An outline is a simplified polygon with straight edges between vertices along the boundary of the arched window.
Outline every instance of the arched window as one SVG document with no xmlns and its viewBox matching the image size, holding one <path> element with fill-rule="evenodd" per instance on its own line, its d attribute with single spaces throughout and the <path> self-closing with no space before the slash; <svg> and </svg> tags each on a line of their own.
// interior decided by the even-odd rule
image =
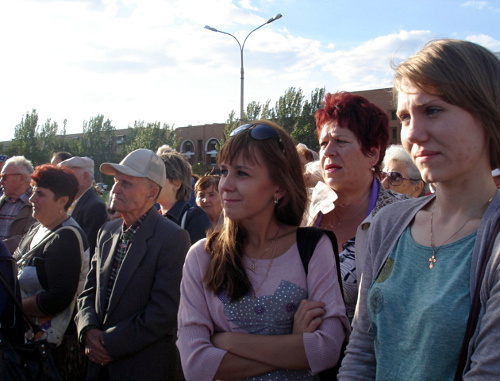
<svg viewBox="0 0 500 381">
<path fill-rule="evenodd" d="M 207 163 L 212 166 L 216 165 L 217 150 L 219 146 L 219 142 L 216 138 L 212 138 L 208 140 L 206 144 L 205 151 L 207 155 Z"/>
<path fill-rule="evenodd" d="M 194 143 L 190 140 L 186 140 L 182 142 L 181 147 L 181 152 L 189 161 L 195 154 L 195 148 Z"/>
</svg>

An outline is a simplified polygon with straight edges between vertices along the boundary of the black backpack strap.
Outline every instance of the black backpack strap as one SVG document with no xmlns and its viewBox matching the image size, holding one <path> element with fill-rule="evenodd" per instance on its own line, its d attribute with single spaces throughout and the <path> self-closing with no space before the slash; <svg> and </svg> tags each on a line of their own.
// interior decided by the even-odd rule
<svg viewBox="0 0 500 381">
<path fill-rule="evenodd" d="M 297 244 L 302 263 L 307 276 L 308 273 L 308 265 L 310 260 L 319 241 L 323 235 L 327 235 L 332 244 L 337 272 L 337 277 L 343 298 L 343 289 L 341 280 L 340 263 L 337 245 L 337 240 L 335 235 L 332 231 L 315 227 L 303 227 L 298 229 L 297 230 Z"/>
<path fill-rule="evenodd" d="M 297 230 L 297 245 L 306 275 L 308 274 L 308 265 L 310 260 L 319 241 L 323 235 L 327 235 L 332 244 L 337 272 L 337 278 L 343 299 L 344 297 L 340 269 L 340 262 L 337 244 L 337 240 L 335 235 L 332 231 L 315 227 L 304 227 Z M 332 381 L 336 380 L 347 345 L 347 338 L 342 345 L 339 359 L 336 365 L 319 373 L 320 381 Z"/>
</svg>

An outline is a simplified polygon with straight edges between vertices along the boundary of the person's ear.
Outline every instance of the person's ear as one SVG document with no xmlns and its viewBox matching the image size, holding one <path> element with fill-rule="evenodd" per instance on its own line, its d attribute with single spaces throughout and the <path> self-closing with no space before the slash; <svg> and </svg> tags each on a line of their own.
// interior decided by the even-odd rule
<svg viewBox="0 0 500 381">
<path fill-rule="evenodd" d="M 424 182 L 422 181 L 417 182 L 419 183 L 414 184 L 414 191 L 412 192 L 412 196 L 415 198 L 419 197 L 420 193 L 421 195 L 422 190 L 424 187 Z"/>
<path fill-rule="evenodd" d="M 368 159 L 369 157 L 370 168 L 375 166 L 378 162 L 380 157 L 380 148 L 378 147 L 374 147 L 372 148 L 371 148 L 367 155 Z"/>
</svg>

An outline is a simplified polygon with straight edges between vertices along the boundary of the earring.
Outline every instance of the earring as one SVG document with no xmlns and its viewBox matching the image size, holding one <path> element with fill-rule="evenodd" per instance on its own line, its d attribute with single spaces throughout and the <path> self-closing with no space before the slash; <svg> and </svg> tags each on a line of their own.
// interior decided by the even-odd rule
<svg viewBox="0 0 500 381">
<path fill-rule="evenodd" d="M 370 170 L 372 171 L 370 172 L 375 172 L 376 170 L 374 166 L 372 166 Z"/>
<path fill-rule="evenodd" d="M 277 197 L 274 201 L 275 204 L 278 204 L 279 203 L 279 199 Z"/>
</svg>

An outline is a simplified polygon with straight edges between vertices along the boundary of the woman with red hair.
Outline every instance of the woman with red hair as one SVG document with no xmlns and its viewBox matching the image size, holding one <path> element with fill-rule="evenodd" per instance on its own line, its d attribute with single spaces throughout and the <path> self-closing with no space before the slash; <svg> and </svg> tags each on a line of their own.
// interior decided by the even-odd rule
<svg viewBox="0 0 500 381">
<path fill-rule="evenodd" d="M 315 115 L 320 148 L 320 160 L 324 182 L 319 182 L 313 190 L 309 207 L 305 219 L 305 224 L 324 228 L 334 232 L 338 242 L 345 302 L 348 317 L 352 321 L 357 299 L 358 287 L 357 280 L 361 275 L 362 258 L 355 256 L 355 243 L 366 238 L 368 228 L 375 214 L 384 206 L 405 198 L 384 188 L 377 178 L 387 145 L 389 136 L 388 117 L 379 107 L 362 97 L 347 92 L 327 93 L 322 106 Z"/>
</svg>

